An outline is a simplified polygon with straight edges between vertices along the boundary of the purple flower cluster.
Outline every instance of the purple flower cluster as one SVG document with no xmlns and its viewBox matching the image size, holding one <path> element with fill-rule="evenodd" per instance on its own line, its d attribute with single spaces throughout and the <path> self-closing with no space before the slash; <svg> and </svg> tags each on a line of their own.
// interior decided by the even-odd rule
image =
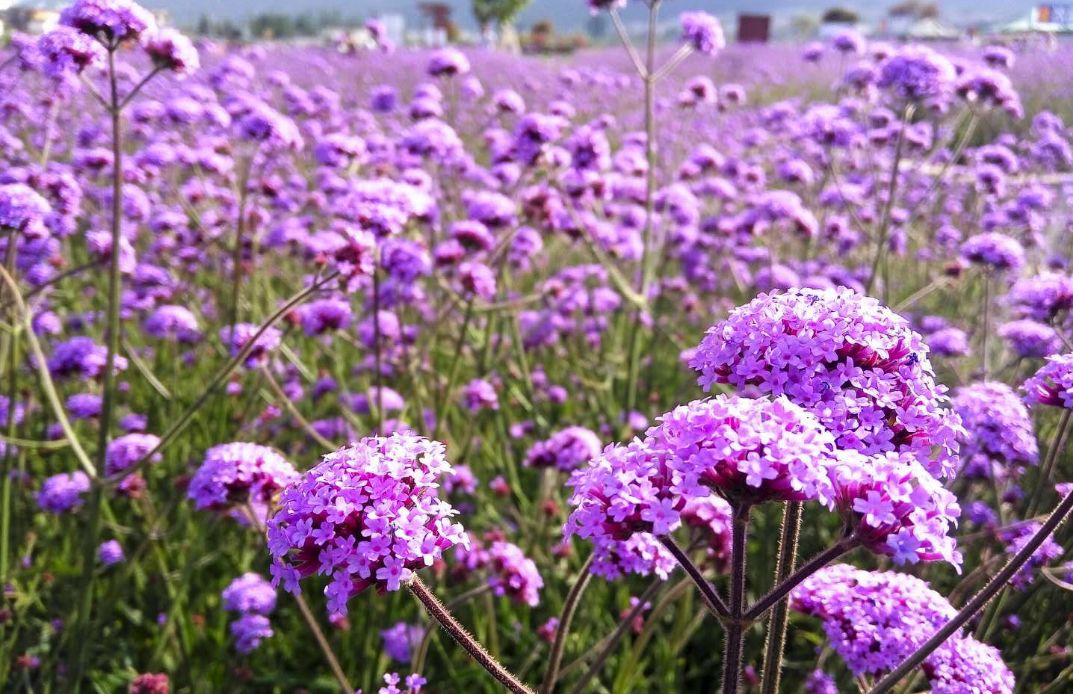
<svg viewBox="0 0 1073 694">
<path fill-rule="evenodd" d="M 0 184 L 0 228 L 13 230 L 22 234 L 28 238 L 38 238 L 48 235 L 48 229 L 45 223 L 47 215 L 51 212 L 51 207 L 47 201 L 27 185 L 19 183 Z"/>
<path fill-rule="evenodd" d="M 1029 406 L 1039 404 L 1069 409 L 1073 409 L 1073 353 L 1049 356 L 1045 365 L 1038 370 L 1033 376 L 1026 380 L 1022 387 Z"/>
<path fill-rule="evenodd" d="M 965 430 L 961 442 L 961 457 L 964 469 L 972 474 L 987 477 L 1002 471 L 1015 475 L 1018 468 L 1038 463 L 1038 446 L 1031 418 L 1022 400 L 1011 387 L 999 382 L 981 382 L 961 388 L 955 392 L 952 403 L 961 418 Z"/>
<path fill-rule="evenodd" d="M 554 433 L 548 439 L 534 443 L 527 452 L 524 461 L 525 466 L 541 468 L 553 468 L 565 472 L 570 472 L 587 463 L 600 454 L 603 444 L 595 432 L 580 426 L 570 426 Z"/>
<path fill-rule="evenodd" d="M 690 45 L 695 51 L 706 55 L 714 55 L 726 45 L 722 26 L 717 18 L 705 12 L 686 12 L 681 14 L 680 19 L 682 30 L 682 41 Z"/>
<path fill-rule="evenodd" d="M 258 574 L 249 572 L 233 580 L 221 594 L 224 610 L 239 612 L 240 616 L 230 624 L 230 631 L 235 640 L 235 648 L 241 653 L 246 654 L 258 648 L 262 640 L 274 634 L 267 616 L 276 608 L 277 593 L 270 583 Z"/>
<path fill-rule="evenodd" d="M 807 579 L 791 594 L 792 609 L 820 618 L 829 642 L 854 675 L 878 676 L 890 671 L 957 613 L 954 608 L 923 581 L 913 576 L 888 572 L 871 572 L 840 564 L 826 567 Z M 983 691 L 1012 694 L 1014 678 L 995 650 L 964 634 L 959 634 L 950 639 L 925 660 L 922 669 L 934 691 L 959 692 Z"/>
<path fill-rule="evenodd" d="M 820 290 L 794 289 L 782 294 L 762 294 L 752 302 L 734 310 L 726 320 L 710 328 L 688 364 L 700 373 L 699 382 L 706 390 L 719 383 L 731 384 L 742 394 L 784 395 L 816 416 L 835 437 L 837 446 L 870 455 L 888 451 L 909 451 L 919 456 L 933 475 L 950 476 L 958 469 L 957 441 L 960 425 L 956 413 L 944 408 L 945 388 L 935 383 L 926 345 L 906 320 L 871 299 L 846 288 Z"/>
<path fill-rule="evenodd" d="M 123 561 L 125 557 L 121 544 L 115 540 L 109 540 L 100 544 L 98 548 L 98 559 L 102 565 L 106 567 L 115 565 Z"/>
<path fill-rule="evenodd" d="M 77 471 L 70 473 L 60 473 L 46 478 L 36 496 L 36 503 L 42 510 L 55 514 L 61 514 L 81 506 L 83 502 L 82 496 L 90 490 L 90 479 L 83 471 Z"/>
<path fill-rule="evenodd" d="M 1051 534 L 1031 556 L 1028 562 L 1020 568 L 1010 581 L 1010 585 L 1019 590 L 1024 590 L 1032 583 L 1036 576 L 1037 569 L 1063 556 L 1064 548 L 1055 541 Z M 1002 538 L 1006 545 L 1006 552 L 1012 556 L 1021 550 L 1027 543 L 1041 528 L 1042 524 L 1038 520 L 1015 525 L 1002 534 Z"/>
<path fill-rule="evenodd" d="M 148 453 L 156 448 L 160 442 L 160 438 L 151 434 L 131 433 L 116 438 L 108 443 L 105 458 L 105 473 L 110 476 L 119 474 L 141 461 Z M 159 453 L 153 456 L 150 462 L 158 462 L 161 458 Z"/>
<path fill-rule="evenodd" d="M 983 266 L 987 269 L 1015 274 L 1019 273 L 1025 262 L 1025 249 L 1016 239 L 998 232 L 987 232 L 970 237 L 961 245 L 961 256 L 971 263 Z"/>
<path fill-rule="evenodd" d="M 867 457 L 851 451 L 843 451 L 831 474 L 837 491 L 834 506 L 849 519 L 856 540 L 871 551 L 889 556 L 898 564 L 942 560 L 954 565 L 959 571 L 962 559 L 955 539 L 949 534 L 956 525 L 960 512 L 957 498 L 923 467 L 911 453 L 889 453 Z"/>
<path fill-rule="evenodd" d="M 90 36 L 102 37 L 107 41 L 116 43 L 127 40 L 136 40 L 144 33 L 156 29 L 156 22 L 152 13 L 131 0 L 77 0 L 61 12 L 59 21 L 61 25 L 74 28 Z"/>
<path fill-rule="evenodd" d="M 197 70 L 200 66 L 199 54 L 188 37 L 173 29 L 167 28 L 156 31 L 145 38 L 142 46 L 156 68 L 171 71 L 179 75 L 187 75 Z"/>
<path fill-rule="evenodd" d="M 392 659 L 398 662 L 407 664 L 411 662 L 413 652 L 420 644 L 426 632 L 425 627 L 404 622 L 399 622 L 388 629 L 379 632 L 382 640 L 385 653 Z"/>
<path fill-rule="evenodd" d="M 489 584 L 497 596 L 507 596 L 519 603 L 534 607 L 539 604 L 540 592 L 544 585 L 543 580 L 533 560 L 527 557 L 519 546 L 508 542 L 498 541 L 492 544 L 488 551 Z"/>
<path fill-rule="evenodd" d="M 413 571 L 431 565 L 447 548 L 470 541 L 460 525 L 450 521 L 457 512 L 437 495 L 439 477 L 451 472 L 443 444 L 412 434 L 394 434 L 389 437 L 369 437 L 327 455 L 300 479 L 282 492 L 279 512 L 268 521 L 268 537 L 274 584 L 283 584 L 289 592 L 298 592 L 300 578 L 316 573 L 331 576 L 325 592 L 330 614 L 345 615 L 349 598 L 374 585 L 381 590 L 396 591 L 409 581 Z"/>
<path fill-rule="evenodd" d="M 255 508 L 267 506 L 278 492 L 299 478 L 299 474 L 290 462 L 272 448 L 251 443 L 235 442 L 214 446 L 206 451 L 203 462 L 190 481 L 187 493 L 198 509 L 224 510 L 247 503 L 253 504 Z"/>
<path fill-rule="evenodd" d="M 941 105 L 953 93 L 956 77 L 956 70 L 951 61 L 930 48 L 920 45 L 910 45 L 902 48 L 880 63 L 876 86 L 889 91 L 901 100 L 925 103 L 929 105 Z"/>
<path fill-rule="evenodd" d="M 269 327 L 258 336 L 254 345 L 245 358 L 244 364 L 248 368 L 256 368 L 267 364 L 270 353 L 278 347 L 281 341 L 282 333 L 274 327 Z M 255 336 L 261 327 L 247 323 L 239 323 L 234 326 L 233 335 L 231 326 L 225 326 L 219 329 L 219 336 L 222 342 L 227 346 L 232 357 L 237 356 Z"/>
<path fill-rule="evenodd" d="M 732 395 L 723 395 L 680 406 L 658 418 L 658 425 L 648 430 L 646 437 L 649 447 L 667 461 L 672 471 L 675 493 L 687 499 L 707 496 L 709 489 L 739 503 L 758 503 L 771 500 L 790 501 L 817 500 L 827 505 L 832 503 L 835 492 L 828 469 L 835 461 L 834 438 L 813 415 L 781 396 L 773 400 L 744 398 Z M 678 524 L 676 515 L 668 524 Z"/>
</svg>

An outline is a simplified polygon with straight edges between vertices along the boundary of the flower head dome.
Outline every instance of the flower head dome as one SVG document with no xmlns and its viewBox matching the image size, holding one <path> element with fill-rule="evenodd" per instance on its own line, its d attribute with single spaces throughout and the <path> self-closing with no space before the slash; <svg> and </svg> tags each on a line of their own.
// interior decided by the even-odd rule
<svg viewBox="0 0 1073 694">
<path fill-rule="evenodd" d="M 331 576 L 325 592 L 331 614 L 346 615 L 348 599 L 371 586 L 388 591 L 399 590 L 410 578 L 413 571 L 431 565 L 444 551 L 457 544 L 468 545 L 468 538 L 461 525 L 450 521 L 457 512 L 437 495 L 439 478 L 451 472 L 443 444 L 416 435 L 396 433 L 389 437 L 369 437 L 329 454 L 281 494 L 279 511 L 268 523 L 269 549 L 273 559 L 272 572 L 276 584 L 283 583 L 288 591 L 297 591 L 300 578 L 316 573 Z"/>
</svg>

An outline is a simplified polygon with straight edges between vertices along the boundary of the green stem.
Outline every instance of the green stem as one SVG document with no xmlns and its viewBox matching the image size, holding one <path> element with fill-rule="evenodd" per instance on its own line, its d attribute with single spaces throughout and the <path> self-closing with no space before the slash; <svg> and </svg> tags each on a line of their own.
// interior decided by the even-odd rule
<svg viewBox="0 0 1073 694">
<path fill-rule="evenodd" d="M 788 621 L 789 601 L 785 597 L 776 604 L 768 628 L 762 671 L 761 694 L 778 694 L 780 681 L 782 658 L 786 643 Z M 774 578 L 774 585 L 778 585 L 790 576 L 795 568 L 799 542 L 802 507 L 802 503 L 790 501 L 785 504 L 782 522 L 779 551 Z"/>
<path fill-rule="evenodd" d="M 579 574 L 567 596 L 561 611 L 553 645 L 548 659 L 548 663 L 540 691 L 544 694 L 552 694 L 558 679 L 567 637 L 581 597 L 589 583 L 592 576 L 591 569 L 594 555 L 590 555 L 581 568 Z"/>
</svg>

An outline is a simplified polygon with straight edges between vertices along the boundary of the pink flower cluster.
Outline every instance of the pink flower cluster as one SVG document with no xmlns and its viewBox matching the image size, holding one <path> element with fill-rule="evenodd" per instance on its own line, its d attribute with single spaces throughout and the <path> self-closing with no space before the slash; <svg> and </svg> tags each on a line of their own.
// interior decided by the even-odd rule
<svg viewBox="0 0 1073 694">
<path fill-rule="evenodd" d="M 440 477 L 451 472 L 443 444 L 416 435 L 395 433 L 389 437 L 368 437 L 323 457 L 322 461 L 282 492 L 279 512 L 268 522 L 268 539 L 274 584 L 283 584 L 289 592 L 298 592 L 300 579 L 315 573 L 331 577 L 325 590 L 331 615 L 345 615 L 349 598 L 374 585 L 380 590 L 397 591 L 410 580 L 414 570 L 432 565 L 449 547 L 470 542 L 461 525 L 450 521 L 457 512 L 437 495 Z"/>
<path fill-rule="evenodd" d="M 832 647 L 841 657 L 854 675 L 881 675 L 890 671 L 956 614 L 956 610 L 924 581 L 909 575 L 887 572 L 871 572 L 840 564 L 826 567 L 807 579 L 791 594 L 792 609 L 820 618 Z M 962 633 L 951 638 L 925 660 L 922 668 L 934 692 L 965 694 L 984 691 L 1000 694 L 1013 692 L 1014 678 L 997 650 Z"/>
<path fill-rule="evenodd" d="M 274 449 L 253 443 L 235 442 L 215 446 L 206 451 L 203 462 L 192 478 L 188 488 L 188 497 L 193 500 L 198 509 L 222 510 L 248 502 L 257 505 L 267 505 L 276 493 L 299 478 L 299 474 L 290 462 Z"/>
<path fill-rule="evenodd" d="M 699 384 L 706 389 L 720 383 L 733 385 L 741 395 L 783 395 L 813 413 L 833 435 L 838 446 L 871 455 L 889 451 L 914 452 L 934 476 L 951 476 L 958 468 L 959 417 L 945 406 L 945 387 L 936 385 L 925 342 L 902 317 L 870 298 L 843 287 L 835 289 L 795 289 L 779 294 L 763 294 L 710 329 L 689 362 L 700 373 Z"/>
</svg>

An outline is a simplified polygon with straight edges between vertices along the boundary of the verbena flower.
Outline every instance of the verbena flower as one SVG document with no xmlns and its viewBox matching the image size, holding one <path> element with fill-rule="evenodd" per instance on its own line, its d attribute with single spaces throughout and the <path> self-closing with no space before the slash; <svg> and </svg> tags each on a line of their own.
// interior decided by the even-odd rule
<svg viewBox="0 0 1073 694">
<path fill-rule="evenodd" d="M 430 56 L 427 68 L 428 75 L 436 77 L 465 75 L 469 73 L 471 68 L 470 63 L 466 55 L 457 49 L 445 48 L 436 51 Z"/>
<path fill-rule="evenodd" d="M 254 345 L 245 358 L 244 365 L 248 368 L 256 368 L 267 364 L 270 353 L 280 345 L 282 337 L 282 333 L 274 327 L 268 327 L 257 337 Z M 260 326 L 247 323 L 239 323 L 232 326 L 225 326 L 219 329 L 219 336 L 221 340 L 228 348 L 231 356 L 237 356 L 260 330 Z"/>
<path fill-rule="evenodd" d="M 390 628 L 380 631 L 384 651 L 390 658 L 401 663 L 410 664 L 414 650 L 418 648 L 426 632 L 426 628 L 420 625 L 403 622 L 399 622 Z"/>
<path fill-rule="evenodd" d="M 960 416 L 965 430 L 961 443 L 961 457 L 963 465 L 983 470 L 986 476 L 991 476 L 993 464 L 1001 471 L 1012 467 L 1015 474 L 1017 467 L 1037 464 L 1039 451 L 1032 421 L 1025 405 L 1012 388 L 1000 382 L 982 382 L 957 389 L 952 400 L 953 406 Z"/>
<path fill-rule="evenodd" d="M 1029 405 L 1041 404 L 1068 409 L 1073 409 L 1073 353 L 1049 356 L 1046 363 L 1033 376 L 1026 380 L 1022 387 Z"/>
<path fill-rule="evenodd" d="M 507 596 L 515 601 L 535 608 L 539 603 L 539 594 L 544 585 L 543 580 L 533 560 L 525 556 L 521 548 L 509 542 L 497 541 L 492 544 L 488 551 L 489 584 L 497 596 Z"/>
<path fill-rule="evenodd" d="M 160 443 L 160 438 L 152 434 L 130 433 L 116 438 L 109 442 L 105 455 L 105 473 L 110 476 L 121 473 L 140 461 Z M 150 462 L 158 462 L 161 458 L 160 453 L 154 455 Z"/>
<path fill-rule="evenodd" d="M 1063 556 L 1064 548 L 1054 540 L 1053 535 L 1049 535 L 1023 566 L 1017 572 L 1010 581 L 1011 586 L 1019 590 L 1024 590 L 1034 581 L 1037 569 Z M 1043 527 L 1038 520 L 1016 525 L 1003 533 L 1002 538 L 1007 545 L 1006 550 L 1008 554 L 1013 555 L 1020 551 L 1035 534 Z"/>
<path fill-rule="evenodd" d="M 987 232 L 970 237 L 961 246 L 961 256 L 971 263 L 984 266 L 989 269 L 1001 272 L 1019 273 L 1025 262 L 1025 252 L 1023 246 L 1015 239 L 999 232 Z"/>
<path fill-rule="evenodd" d="M 699 382 L 706 390 L 719 383 L 732 384 L 742 395 L 784 395 L 816 416 L 835 437 L 837 446 L 870 455 L 887 451 L 909 451 L 919 456 L 929 471 L 945 477 L 957 471 L 959 421 L 955 413 L 945 408 L 945 387 L 936 384 L 925 343 L 907 321 L 874 300 L 846 288 L 818 290 L 797 288 L 781 294 L 762 294 L 752 302 L 734 310 L 726 320 L 710 328 L 688 364 L 700 373 Z"/>
<path fill-rule="evenodd" d="M 214 446 L 206 451 L 203 462 L 190 481 L 187 493 L 199 509 L 224 510 L 250 502 L 255 507 L 268 505 L 279 491 L 299 478 L 299 474 L 290 462 L 274 449 L 253 443 L 235 442 Z"/>
<path fill-rule="evenodd" d="M 230 623 L 230 631 L 235 640 L 235 649 L 241 653 L 246 654 L 258 648 L 263 640 L 271 637 L 274 633 L 268 618 L 262 615 L 249 613 L 243 615 Z"/>
<path fill-rule="evenodd" d="M 888 453 L 867 457 L 853 451 L 843 451 L 832 469 L 832 481 L 837 491 L 833 506 L 848 519 L 856 541 L 874 552 L 889 556 L 898 564 L 940 560 L 949 562 L 959 570 L 962 559 L 955 539 L 949 534 L 957 524 L 960 510 L 956 497 L 926 470 L 912 453 Z"/>
<path fill-rule="evenodd" d="M 77 471 L 70 473 L 60 473 L 46 478 L 36 496 L 36 501 L 39 508 L 54 514 L 61 514 L 81 506 L 84 501 L 82 497 L 90 488 L 90 479 L 83 471 Z"/>
<path fill-rule="evenodd" d="M 137 39 L 145 32 L 155 30 L 156 22 L 151 12 L 131 0 L 76 0 L 60 13 L 59 23 L 64 26 L 72 27 L 88 35 L 95 37 L 101 36 L 110 42 L 117 42 Z"/>
<path fill-rule="evenodd" d="M 551 467 L 566 472 L 570 472 L 587 463 L 600 454 L 603 444 L 595 432 L 580 426 L 571 426 L 554 433 L 547 440 L 535 442 L 526 453 L 524 460 L 526 466 L 542 468 Z"/>
<path fill-rule="evenodd" d="M 956 77 L 954 65 L 944 56 L 925 46 L 919 45 L 907 45 L 880 63 L 876 86 L 889 91 L 898 98 L 906 101 L 941 103 L 953 93 Z"/>
<path fill-rule="evenodd" d="M 253 572 L 248 572 L 231 581 L 221 594 L 222 603 L 225 610 L 251 614 L 268 615 L 275 610 L 277 599 L 276 590 L 269 581 L 258 574 Z"/>
<path fill-rule="evenodd" d="M 121 562 L 125 559 L 123 549 L 119 542 L 115 540 L 109 540 L 100 544 L 98 548 L 98 558 L 101 564 L 105 566 L 112 566 Z"/>
<path fill-rule="evenodd" d="M 50 234 L 45 220 L 52 210 L 48 202 L 40 195 L 28 186 L 21 183 L 8 183 L 0 186 L 0 229 L 10 229 L 25 235 L 29 238 L 38 238 Z"/>
<path fill-rule="evenodd" d="M 870 572 L 842 564 L 827 566 L 805 580 L 791 595 L 792 609 L 820 618 L 829 642 L 855 676 L 877 677 L 889 672 L 955 615 L 957 611 L 924 581 L 913 576 L 889 572 Z M 935 691 L 956 692 L 983 691 L 999 693 L 1012 692 L 1013 676 L 996 651 L 962 633 L 955 635 L 924 660 L 922 670 Z M 973 689 L 946 688 L 957 682 L 972 683 Z M 988 658 L 978 657 L 985 652 L 989 654 Z"/>
<path fill-rule="evenodd" d="M 1005 323 L 999 326 L 997 333 L 1020 358 L 1043 358 L 1058 352 L 1061 347 L 1061 340 L 1054 328 L 1043 323 L 1030 319 L 1020 319 Z"/>
<path fill-rule="evenodd" d="M 705 12 L 686 12 L 681 14 L 680 19 L 682 30 L 682 41 L 691 45 L 696 51 L 706 55 L 714 55 L 725 46 L 725 39 L 721 24 L 717 18 Z"/>
<path fill-rule="evenodd" d="M 198 52 L 188 37 L 173 29 L 165 28 L 154 32 L 143 39 L 143 48 L 156 67 L 170 71 L 180 75 L 187 75 L 197 70 L 200 66 L 200 62 Z"/>
<path fill-rule="evenodd" d="M 834 438 L 814 416 L 784 397 L 751 399 L 728 394 L 678 407 L 658 418 L 658 424 L 645 434 L 649 448 L 665 459 L 672 472 L 675 491 L 687 499 L 707 496 L 709 489 L 740 503 L 756 503 L 772 500 L 791 501 L 816 500 L 829 505 L 835 496 L 828 469 L 834 461 Z"/>
<path fill-rule="evenodd" d="M 443 444 L 411 434 L 395 434 L 389 437 L 368 437 L 328 455 L 281 494 L 279 512 L 268 521 L 268 537 L 274 584 L 283 584 L 290 592 L 298 592 L 300 578 L 317 573 L 331 577 L 325 590 L 330 614 L 345 615 L 349 598 L 374 585 L 380 590 L 397 591 L 409 580 L 414 570 L 429 566 L 455 544 L 468 545 L 468 537 L 460 524 L 450 522 L 456 511 L 437 496 L 439 477 L 451 473 Z"/>
</svg>

